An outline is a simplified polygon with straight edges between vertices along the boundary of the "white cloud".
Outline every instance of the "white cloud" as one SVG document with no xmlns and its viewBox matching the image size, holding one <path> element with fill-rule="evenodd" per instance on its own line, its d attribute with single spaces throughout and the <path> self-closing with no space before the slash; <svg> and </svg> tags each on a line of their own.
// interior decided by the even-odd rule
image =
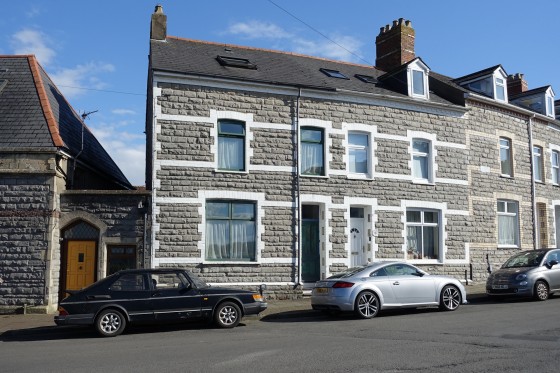
<svg viewBox="0 0 560 373">
<path fill-rule="evenodd" d="M 54 73 L 50 73 L 50 76 L 55 83 L 67 98 L 74 98 L 85 93 L 87 89 L 103 89 L 107 87 L 107 84 L 100 80 L 96 75 L 101 73 L 114 72 L 115 68 L 113 65 L 105 63 L 93 62 L 79 65 L 73 68 L 64 68 Z M 80 87 L 86 89 L 80 89 Z"/>
<path fill-rule="evenodd" d="M 347 61 L 354 61 L 358 59 L 359 52 L 358 52 L 362 45 L 360 41 L 350 36 L 343 36 L 337 35 L 329 38 L 335 42 L 335 43 L 325 39 L 318 41 L 314 41 L 300 38 L 293 40 L 295 52 L 318 56 L 333 59 Z"/>
<path fill-rule="evenodd" d="M 355 55 L 360 55 L 359 51 L 362 46 L 362 42 L 351 36 L 333 34 L 328 36 L 330 40 L 323 38 L 316 40 L 305 37 L 298 36 L 285 30 L 273 23 L 258 21 L 254 20 L 252 21 L 235 23 L 228 28 L 225 33 L 238 36 L 249 39 L 268 39 L 281 40 L 284 45 L 282 49 L 315 56 L 346 61 L 356 61 L 360 59 Z"/>
<path fill-rule="evenodd" d="M 239 36 L 250 39 L 264 38 L 273 39 L 282 39 L 291 37 L 292 35 L 273 23 L 262 22 L 253 20 L 254 21 L 236 23 L 232 25 L 227 29 L 226 33 Z"/>
<path fill-rule="evenodd" d="M 115 109 L 111 111 L 113 114 L 120 115 L 136 115 L 136 112 L 133 110 L 127 109 L 121 108 L 123 109 Z"/>
<path fill-rule="evenodd" d="M 103 123 L 98 125 L 88 125 L 95 136 L 119 167 L 133 185 L 145 185 L 145 135 L 118 130 L 120 123 L 112 124 Z"/>
<path fill-rule="evenodd" d="M 14 50 L 14 54 L 34 54 L 42 65 L 48 65 L 56 55 L 55 50 L 50 47 L 51 42 L 46 35 L 39 31 L 30 29 L 24 29 L 12 35 L 11 45 Z"/>
</svg>

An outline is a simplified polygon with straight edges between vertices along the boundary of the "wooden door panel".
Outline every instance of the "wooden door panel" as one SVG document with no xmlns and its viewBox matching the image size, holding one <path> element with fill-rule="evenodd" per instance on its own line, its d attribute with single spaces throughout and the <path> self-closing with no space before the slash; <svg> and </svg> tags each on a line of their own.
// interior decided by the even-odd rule
<svg viewBox="0 0 560 373">
<path fill-rule="evenodd" d="M 68 241 L 66 277 L 66 290 L 78 290 L 93 283 L 95 279 L 95 265 L 96 241 Z"/>
</svg>

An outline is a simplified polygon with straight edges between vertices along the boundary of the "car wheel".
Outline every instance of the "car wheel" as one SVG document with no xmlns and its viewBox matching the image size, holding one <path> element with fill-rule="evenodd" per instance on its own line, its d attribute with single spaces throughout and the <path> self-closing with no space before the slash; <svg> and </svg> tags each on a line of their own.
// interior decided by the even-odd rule
<svg viewBox="0 0 560 373">
<path fill-rule="evenodd" d="M 460 292 L 458 288 L 452 285 L 446 285 L 442 290 L 440 296 L 440 309 L 446 311 L 454 311 L 460 306 L 462 297 Z"/>
<path fill-rule="evenodd" d="M 97 317 L 95 322 L 95 326 L 98 332 L 101 336 L 108 337 L 113 337 L 118 335 L 122 333 L 126 326 L 126 319 L 122 313 L 114 309 L 106 309 L 101 312 Z"/>
<path fill-rule="evenodd" d="M 219 305 L 216 309 L 214 315 L 214 319 L 215 323 L 218 327 L 225 328 L 232 328 L 238 325 L 240 321 L 241 317 L 241 313 L 240 309 L 236 303 L 230 302 L 224 302 Z"/>
<path fill-rule="evenodd" d="M 357 296 L 355 303 L 355 311 L 359 317 L 366 319 L 372 318 L 376 316 L 379 310 L 379 301 L 377 296 L 373 292 L 369 291 L 364 291 Z"/>
<path fill-rule="evenodd" d="M 535 283 L 534 290 L 534 296 L 536 300 L 543 301 L 547 300 L 549 297 L 549 289 L 547 284 L 543 281 L 538 281 Z"/>
</svg>

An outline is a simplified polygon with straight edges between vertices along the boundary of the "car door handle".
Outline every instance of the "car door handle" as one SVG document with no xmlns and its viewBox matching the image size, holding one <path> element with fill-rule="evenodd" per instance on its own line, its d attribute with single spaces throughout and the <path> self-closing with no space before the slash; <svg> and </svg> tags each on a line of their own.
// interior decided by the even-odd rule
<svg viewBox="0 0 560 373">
<path fill-rule="evenodd" d="M 397 281 L 396 281 L 392 284 L 395 285 L 399 285 L 401 284 Z"/>
<path fill-rule="evenodd" d="M 85 299 L 90 300 L 107 300 L 112 298 L 108 295 L 90 295 L 85 297 L 87 298 Z"/>
</svg>

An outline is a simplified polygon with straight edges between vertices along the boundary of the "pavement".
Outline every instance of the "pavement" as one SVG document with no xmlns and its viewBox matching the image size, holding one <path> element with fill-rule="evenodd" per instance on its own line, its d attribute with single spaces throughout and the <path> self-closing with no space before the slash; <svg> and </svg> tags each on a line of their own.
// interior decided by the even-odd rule
<svg viewBox="0 0 560 373">
<path fill-rule="evenodd" d="M 16 314 L 0 315 L 0 337 L 12 336 L 22 334 L 30 334 L 46 330 L 50 330 L 56 327 L 53 320 L 54 314 Z M 306 317 L 316 315 L 317 311 L 312 310 L 309 297 L 305 297 L 301 299 L 289 300 L 269 300 L 267 310 L 263 311 L 258 317 L 266 320 L 287 318 Z M 467 293 L 467 300 L 474 303 L 486 300 L 485 283 L 474 284 L 465 286 Z"/>
</svg>

